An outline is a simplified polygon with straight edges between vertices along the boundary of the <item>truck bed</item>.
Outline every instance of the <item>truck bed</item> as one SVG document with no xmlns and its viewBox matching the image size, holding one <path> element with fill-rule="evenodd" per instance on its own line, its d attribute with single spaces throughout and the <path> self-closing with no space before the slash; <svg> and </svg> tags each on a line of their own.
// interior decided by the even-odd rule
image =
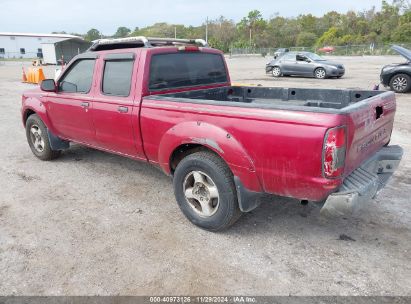
<svg viewBox="0 0 411 304">
<path fill-rule="evenodd" d="M 225 86 L 216 88 L 199 90 L 195 90 L 161 95 L 155 95 L 154 99 L 163 98 L 170 100 L 176 99 L 179 102 L 192 102 L 218 105 L 260 108 L 280 109 L 304 111 L 328 113 L 338 114 L 347 113 L 353 110 L 362 103 L 358 103 L 369 98 L 386 93 L 382 91 L 375 91 L 340 89 L 316 89 L 294 88 L 253 87 Z"/>
<path fill-rule="evenodd" d="M 141 122 L 143 134 L 151 134 L 144 138 L 146 153 L 149 159 L 157 161 L 158 147 L 163 145 L 164 134 L 179 134 L 174 139 L 180 143 L 206 143 L 218 133 L 222 144 L 212 146 L 218 151 L 224 145 L 235 141 L 244 152 L 240 159 L 251 160 L 252 166 L 258 177 L 248 180 L 247 188 L 253 191 L 259 191 L 253 181 L 259 180 L 264 191 L 278 195 L 311 200 L 322 200 L 341 185 L 342 181 L 389 142 L 395 114 L 395 96 L 393 92 L 375 91 L 328 89 L 279 88 L 223 86 L 222 87 L 152 95 L 143 97 L 141 113 Z M 328 129 L 343 126 L 347 132 L 344 171 L 340 179 L 325 179 L 322 172 L 324 140 Z M 188 130 L 197 134 L 180 139 Z M 160 159 L 160 164 L 168 162 Z M 247 165 L 243 165 L 244 170 L 248 170 Z M 235 172 L 236 177 L 243 173 Z M 236 161 L 226 160 L 230 164 Z"/>
</svg>

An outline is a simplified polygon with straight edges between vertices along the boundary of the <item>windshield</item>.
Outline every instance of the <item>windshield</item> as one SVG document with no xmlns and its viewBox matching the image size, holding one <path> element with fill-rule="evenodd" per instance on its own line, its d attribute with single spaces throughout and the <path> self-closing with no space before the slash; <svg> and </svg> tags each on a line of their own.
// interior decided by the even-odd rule
<svg viewBox="0 0 411 304">
<path fill-rule="evenodd" d="M 327 60 L 322 57 L 316 54 L 312 53 L 310 53 L 306 54 L 307 57 L 314 61 L 324 61 Z"/>
<path fill-rule="evenodd" d="M 187 52 L 180 52 L 182 53 L 160 54 L 153 55 L 151 60 L 149 90 L 160 90 L 173 88 L 197 86 L 224 83 L 228 82 L 228 79 L 224 63 L 223 58 L 220 54 L 216 54 L 196 52 L 191 53 Z"/>
</svg>

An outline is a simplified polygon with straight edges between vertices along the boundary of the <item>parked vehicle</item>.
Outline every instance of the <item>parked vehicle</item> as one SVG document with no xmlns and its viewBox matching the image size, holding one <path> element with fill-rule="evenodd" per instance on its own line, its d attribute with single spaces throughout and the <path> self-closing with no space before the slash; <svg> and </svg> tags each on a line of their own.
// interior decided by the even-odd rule
<svg viewBox="0 0 411 304">
<path fill-rule="evenodd" d="M 258 206 L 262 195 L 268 193 L 295 198 L 302 201 L 325 201 L 322 212 L 337 214 L 348 212 L 363 201 L 375 196 L 395 170 L 402 156 L 402 149 L 398 146 L 387 146 L 390 140 L 396 106 L 394 93 L 375 91 L 284 88 L 244 87 L 232 86 L 222 52 L 207 47 L 203 41 L 135 38 L 101 40 L 87 52 L 75 57 L 57 80 L 50 79 L 42 81 L 41 88 L 24 92 L 22 99 L 22 119 L 31 151 L 41 160 L 55 159 L 74 142 L 153 164 L 172 177 L 177 203 L 187 218 L 194 224 L 211 231 L 221 230 L 233 224 L 243 212 L 249 212 Z"/>
<path fill-rule="evenodd" d="M 318 52 L 327 53 L 327 54 L 331 53 L 335 51 L 335 47 L 331 46 L 326 46 L 324 47 L 323 47 L 319 49 L 318 48 Z"/>
<path fill-rule="evenodd" d="M 393 51 L 394 50 L 405 58 L 406 58 L 407 62 L 399 64 L 393 64 L 384 66 L 381 71 L 380 78 L 383 85 L 398 93 L 405 93 L 411 91 L 411 51 L 403 47 L 396 45 L 392 46 Z"/>
<path fill-rule="evenodd" d="M 274 59 L 278 58 L 285 54 L 285 53 L 289 52 L 289 49 L 287 48 L 280 48 L 276 50 L 274 54 Z"/>
<path fill-rule="evenodd" d="M 274 77 L 287 76 L 301 76 L 314 77 L 319 79 L 323 79 L 331 77 L 335 77 L 339 78 L 343 76 L 345 72 L 345 68 L 342 64 L 329 61 L 314 53 L 306 52 L 288 52 L 279 58 L 271 61 L 266 65 L 266 73 L 271 73 Z"/>
</svg>

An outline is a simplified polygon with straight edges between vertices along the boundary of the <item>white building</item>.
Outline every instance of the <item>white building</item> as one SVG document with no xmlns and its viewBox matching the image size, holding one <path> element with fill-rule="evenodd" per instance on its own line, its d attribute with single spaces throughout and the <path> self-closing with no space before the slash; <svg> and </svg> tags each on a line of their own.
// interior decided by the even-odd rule
<svg viewBox="0 0 411 304">
<path fill-rule="evenodd" d="M 76 55 L 85 51 L 90 45 L 90 43 L 77 36 L 64 34 L 44 34 L 22 33 L 0 32 L 0 57 L 9 58 L 43 58 L 44 63 L 55 64 L 63 55 L 66 62 Z"/>
</svg>

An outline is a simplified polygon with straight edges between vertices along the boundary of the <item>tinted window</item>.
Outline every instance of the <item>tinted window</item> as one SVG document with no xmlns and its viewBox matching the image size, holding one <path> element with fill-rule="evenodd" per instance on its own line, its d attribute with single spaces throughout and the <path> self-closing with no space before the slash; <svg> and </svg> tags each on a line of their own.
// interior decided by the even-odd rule
<svg viewBox="0 0 411 304">
<path fill-rule="evenodd" d="M 87 93 L 90 91 L 93 78 L 93 74 L 95 61 L 94 59 L 90 60 L 90 59 L 78 60 L 63 77 L 59 82 L 59 91 L 66 92 L 72 92 Z"/>
<path fill-rule="evenodd" d="M 134 61 L 130 60 L 121 60 L 116 61 L 106 61 L 105 63 L 103 79 L 102 90 L 103 93 L 109 95 L 124 96 L 128 96 L 130 92 L 131 81 L 133 65 Z"/>
<path fill-rule="evenodd" d="M 162 54 L 153 55 L 150 68 L 150 81 L 149 86 L 150 90 L 158 90 L 168 88 L 172 88 L 194 86 L 204 85 L 227 82 L 227 74 L 222 56 L 218 54 L 200 53 L 201 52 L 192 53 L 182 52 L 184 53 Z"/>
</svg>

